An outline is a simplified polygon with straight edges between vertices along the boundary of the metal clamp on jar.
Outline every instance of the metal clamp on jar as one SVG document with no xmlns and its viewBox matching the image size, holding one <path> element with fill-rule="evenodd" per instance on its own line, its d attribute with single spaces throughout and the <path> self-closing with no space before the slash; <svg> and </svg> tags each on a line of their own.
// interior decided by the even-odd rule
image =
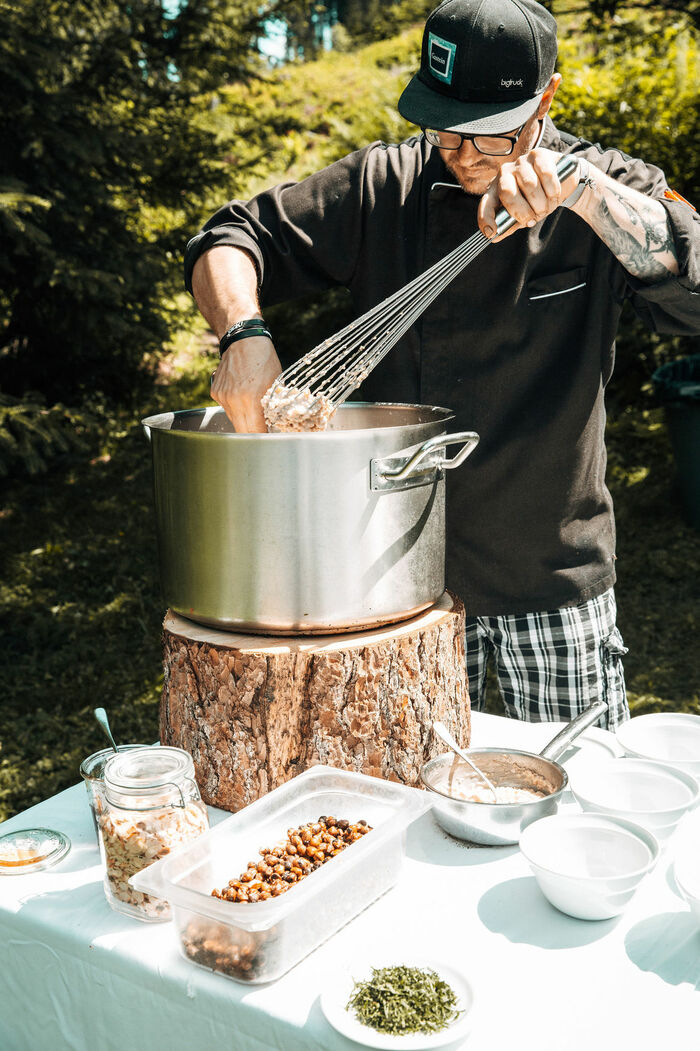
<svg viewBox="0 0 700 1051">
<path fill-rule="evenodd" d="M 105 868 L 104 888 L 107 899 L 113 909 L 142 920 L 159 921 L 170 919 L 170 907 L 167 902 L 130 888 L 128 880 L 131 876 L 201 835 L 208 827 L 207 813 L 194 778 L 194 765 L 190 755 L 180 748 L 153 746 L 118 754 L 108 761 L 104 771 L 104 806 L 98 825 L 101 854 Z"/>
</svg>

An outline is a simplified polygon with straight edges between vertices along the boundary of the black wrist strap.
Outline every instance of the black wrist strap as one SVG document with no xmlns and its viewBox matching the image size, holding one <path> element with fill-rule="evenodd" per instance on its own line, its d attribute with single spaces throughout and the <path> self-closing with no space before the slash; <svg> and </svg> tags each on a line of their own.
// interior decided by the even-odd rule
<svg viewBox="0 0 700 1051">
<path fill-rule="evenodd" d="M 229 328 L 224 334 L 219 344 L 219 353 L 221 357 L 226 350 L 234 343 L 240 339 L 247 338 L 251 336 L 264 336 L 271 339 L 271 334 L 266 324 L 262 318 L 257 318 L 253 319 L 247 319 L 236 323 Z"/>
</svg>

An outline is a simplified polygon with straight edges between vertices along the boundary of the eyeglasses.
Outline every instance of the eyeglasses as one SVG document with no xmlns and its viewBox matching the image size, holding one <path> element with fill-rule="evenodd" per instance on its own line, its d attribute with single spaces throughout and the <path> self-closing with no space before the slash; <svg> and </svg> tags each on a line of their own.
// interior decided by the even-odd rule
<svg viewBox="0 0 700 1051">
<path fill-rule="evenodd" d="M 525 125 L 524 124 L 509 135 L 498 135 L 464 134 L 452 131 L 446 131 L 424 128 L 423 130 L 426 140 L 432 144 L 446 150 L 458 150 L 465 140 L 472 142 L 476 150 L 482 154 L 494 156 L 506 156 L 511 154 Z"/>
</svg>

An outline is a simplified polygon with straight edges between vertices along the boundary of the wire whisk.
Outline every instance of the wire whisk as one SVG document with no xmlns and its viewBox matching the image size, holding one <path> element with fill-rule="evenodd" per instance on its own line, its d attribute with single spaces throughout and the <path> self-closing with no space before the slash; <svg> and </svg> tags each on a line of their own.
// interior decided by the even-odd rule
<svg viewBox="0 0 700 1051">
<path fill-rule="evenodd" d="M 449 283 L 492 242 L 478 231 L 427 270 L 310 351 L 281 373 L 263 398 L 263 407 L 269 430 L 322 430 L 337 407 L 342 404 L 373 370 Z M 496 217 L 497 234 L 502 234 L 517 222 L 503 209 Z M 566 157 L 556 166 L 559 179 L 565 178 L 577 164 L 574 158 Z"/>
</svg>

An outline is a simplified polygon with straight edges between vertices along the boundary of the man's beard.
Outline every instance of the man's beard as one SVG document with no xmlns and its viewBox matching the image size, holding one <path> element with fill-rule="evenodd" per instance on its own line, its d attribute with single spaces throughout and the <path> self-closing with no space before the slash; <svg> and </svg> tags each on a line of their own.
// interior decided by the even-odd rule
<svg viewBox="0 0 700 1051">
<path fill-rule="evenodd" d="M 478 166 L 467 169 L 460 167 L 456 156 L 445 160 L 446 167 L 454 176 L 466 193 L 477 196 L 482 196 L 487 190 L 493 180 L 498 172 L 487 162 L 482 165 L 481 161 Z"/>
</svg>

